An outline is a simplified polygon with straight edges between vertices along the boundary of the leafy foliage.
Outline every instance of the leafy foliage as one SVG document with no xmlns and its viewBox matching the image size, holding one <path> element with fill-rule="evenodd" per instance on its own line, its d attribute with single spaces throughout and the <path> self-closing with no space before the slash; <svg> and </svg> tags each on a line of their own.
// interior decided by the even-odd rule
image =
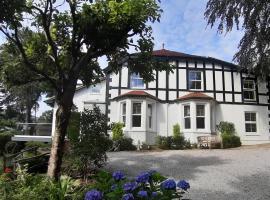
<svg viewBox="0 0 270 200">
<path fill-rule="evenodd" d="M 11 141 L 11 139 L 14 134 L 14 133 L 10 131 L 8 131 L 0 133 L 0 155 L 2 155 L 5 149 L 5 145 L 10 141 Z"/>
<path fill-rule="evenodd" d="M 119 144 L 119 150 L 122 151 L 132 151 L 136 150 L 136 146 L 133 145 L 133 141 L 132 138 L 124 137 L 116 141 L 116 144 Z"/>
<path fill-rule="evenodd" d="M 120 140 L 124 137 L 123 130 L 124 124 L 120 122 L 116 122 L 118 123 L 113 123 L 112 126 L 112 140 L 115 141 Z"/>
<path fill-rule="evenodd" d="M 180 125 L 178 123 L 174 125 L 173 128 L 173 137 L 176 138 L 180 137 L 181 135 L 180 129 Z"/>
<path fill-rule="evenodd" d="M 167 136 L 158 136 L 157 139 L 157 143 L 158 147 L 165 150 L 174 149 L 182 149 L 191 148 L 191 145 L 189 141 L 185 140 L 185 137 L 182 135 L 181 135 L 177 137 L 170 136 L 166 137 Z"/>
<path fill-rule="evenodd" d="M 48 111 L 44 111 L 38 119 L 38 122 L 43 123 L 52 123 L 53 117 L 53 110 L 46 110 Z"/>
<path fill-rule="evenodd" d="M 182 180 L 177 183 L 172 179 L 168 179 L 155 171 L 143 172 L 134 178 L 128 180 L 125 176 L 121 171 L 117 171 L 112 174 L 102 171 L 96 177 L 97 182 L 92 186 L 92 190 L 86 193 L 85 198 L 87 200 L 91 200 L 94 196 L 99 200 L 104 200 L 111 199 L 109 200 L 130 199 L 135 199 L 133 200 L 142 199 L 151 199 L 155 200 L 162 199 L 166 200 L 175 199 L 181 199 L 185 193 L 190 187 L 189 183 L 183 180 Z"/>
<path fill-rule="evenodd" d="M 232 0 L 223 1 L 215 0 L 209 0 L 206 7 L 205 16 L 207 19 L 209 24 L 213 27 L 215 23 L 218 23 L 218 30 L 221 34 L 223 31 L 228 32 L 232 30 L 233 26 L 236 26 L 238 30 L 241 27 L 244 31 L 244 35 L 241 40 L 239 44 L 239 51 L 235 54 L 234 59 L 239 63 L 241 67 L 246 68 L 254 71 L 258 75 L 266 79 L 269 75 L 270 53 L 270 22 L 269 24 L 270 17 L 269 12 L 270 2 L 267 0 L 256 0 L 250 1 L 242 0 L 238 1 Z"/>
<path fill-rule="evenodd" d="M 230 135 L 234 135 L 236 133 L 234 124 L 230 122 L 221 121 L 217 127 L 218 131 L 223 135 L 224 134 Z"/>
<path fill-rule="evenodd" d="M 111 148 L 112 142 L 109 138 L 109 136 L 107 133 L 107 123 L 106 116 L 102 113 L 98 107 L 94 107 L 94 110 L 86 110 L 81 113 L 80 128 L 80 133 L 76 140 L 71 140 L 71 158 L 75 161 L 74 163 L 77 167 L 78 171 L 76 170 L 79 174 L 85 178 L 92 172 L 104 165 L 107 159 L 106 152 Z"/>
<path fill-rule="evenodd" d="M 80 129 L 80 123 L 81 113 L 76 111 L 72 111 L 74 112 L 71 112 L 71 115 L 69 124 L 67 128 L 67 136 L 69 140 L 73 141 L 77 141 L 79 139 Z"/>
<path fill-rule="evenodd" d="M 240 147 L 241 145 L 240 137 L 235 135 L 231 135 L 226 134 L 222 135 L 222 138 L 223 148 L 229 148 Z"/>
</svg>

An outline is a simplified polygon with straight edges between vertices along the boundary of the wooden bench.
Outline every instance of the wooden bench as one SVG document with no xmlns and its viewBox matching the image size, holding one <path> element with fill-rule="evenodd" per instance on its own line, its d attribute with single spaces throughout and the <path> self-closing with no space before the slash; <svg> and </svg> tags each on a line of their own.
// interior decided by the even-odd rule
<svg viewBox="0 0 270 200">
<path fill-rule="evenodd" d="M 213 136 L 201 136 L 197 137 L 198 143 L 198 148 L 210 149 L 219 147 L 221 145 L 221 141 L 220 137 L 216 135 L 211 135 Z"/>
</svg>

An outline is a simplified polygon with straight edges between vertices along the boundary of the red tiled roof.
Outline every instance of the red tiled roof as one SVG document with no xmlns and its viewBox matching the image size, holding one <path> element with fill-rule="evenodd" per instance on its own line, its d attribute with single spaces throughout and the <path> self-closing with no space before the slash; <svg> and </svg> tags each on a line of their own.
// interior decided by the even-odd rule
<svg viewBox="0 0 270 200">
<path fill-rule="evenodd" d="M 120 95 L 114 98 L 115 99 L 126 97 L 135 97 L 137 96 L 142 97 L 146 97 L 151 98 L 156 100 L 160 100 L 158 98 L 144 91 L 140 90 L 135 90 L 128 92 Z"/>
<path fill-rule="evenodd" d="M 195 99 L 204 99 L 211 100 L 215 99 L 203 93 L 199 92 L 193 92 L 191 93 L 190 93 L 186 95 L 179 97 L 178 100 L 182 100 Z"/>
<path fill-rule="evenodd" d="M 164 49 L 160 49 L 162 50 L 154 50 L 152 54 L 154 56 L 169 57 L 195 57 L 197 56 L 187 54 L 180 52 L 172 51 Z"/>
</svg>

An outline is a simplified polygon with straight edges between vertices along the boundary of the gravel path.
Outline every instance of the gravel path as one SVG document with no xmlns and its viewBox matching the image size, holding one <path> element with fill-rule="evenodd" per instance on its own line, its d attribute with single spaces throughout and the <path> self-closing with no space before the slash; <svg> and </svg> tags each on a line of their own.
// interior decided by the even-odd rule
<svg viewBox="0 0 270 200">
<path fill-rule="evenodd" d="M 185 179 L 190 182 L 191 188 L 190 192 L 185 197 L 189 199 L 197 200 L 201 199 L 206 200 L 260 200 L 270 200 L 270 146 L 260 146 L 251 148 L 241 148 L 226 150 L 196 150 L 149 152 L 121 152 L 109 153 L 109 162 L 106 168 L 111 171 L 119 169 L 125 171 L 128 175 L 135 176 L 138 172 L 152 169 L 156 170 L 167 176 L 177 179 Z"/>
</svg>

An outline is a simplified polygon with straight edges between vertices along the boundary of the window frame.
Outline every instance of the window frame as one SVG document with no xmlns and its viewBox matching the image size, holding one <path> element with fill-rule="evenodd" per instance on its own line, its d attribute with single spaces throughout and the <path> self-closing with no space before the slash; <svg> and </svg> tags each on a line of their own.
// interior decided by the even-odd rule
<svg viewBox="0 0 270 200">
<path fill-rule="evenodd" d="M 190 104 L 184 104 L 183 107 L 183 112 L 184 126 L 185 131 L 186 130 L 190 130 L 191 128 L 191 108 Z M 189 107 L 189 115 L 186 116 L 185 113 L 185 107 Z M 186 128 L 186 119 L 188 119 L 189 117 L 189 128 Z"/>
<path fill-rule="evenodd" d="M 258 117 L 257 114 L 258 116 L 257 112 L 253 111 L 245 111 L 244 114 L 245 132 L 247 134 L 254 134 L 258 135 L 258 131 L 257 120 Z M 247 113 L 251 114 L 255 114 L 255 121 L 246 121 L 246 115 Z M 245 126 L 248 124 L 252 124 L 254 125 L 255 123 L 255 127 L 256 131 L 255 132 L 253 131 L 247 131 L 247 127 Z M 251 116 L 250 118 L 252 118 Z"/>
<path fill-rule="evenodd" d="M 244 101 L 256 101 L 256 85 L 255 80 L 251 79 L 244 79 L 243 82 L 243 97 Z M 249 99 L 245 98 L 244 93 L 247 92 L 253 92 L 254 97 L 253 99 Z M 253 88 L 245 88 L 245 83 L 246 81 L 251 82 L 252 82 L 253 86 Z"/>
<path fill-rule="evenodd" d="M 188 86 L 188 89 L 191 90 L 198 91 L 202 91 L 203 89 L 203 72 L 200 70 L 189 70 L 188 73 L 188 84 L 187 82 Z M 200 75 L 201 79 L 199 80 L 196 79 L 192 80 L 190 78 L 190 73 L 200 73 Z M 191 82 L 200 82 L 200 89 L 198 88 L 191 88 Z M 196 87 L 196 84 L 195 85 Z"/>
<path fill-rule="evenodd" d="M 153 104 L 152 103 L 148 103 L 147 106 L 147 118 L 148 122 L 147 125 L 148 129 L 151 129 L 152 131 L 153 127 Z M 149 106 L 151 106 L 151 112 L 149 112 Z"/>
<path fill-rule="evenodd" d="M 120 103 L 120 109 L 121 121 L 124 125 L 125 128 L 126 125 L 127 116 L 126 118 L 127 115 L 127 103 L 128 102 L 124 101 Z M 123 113 L 123 107 L 125 104 L 125 113 Z M 125 121 L 124 119 L 125 117 Z"/>
<path fill-rule="evenodd" d="M 139 72 L 138 74 L 134 73 L 131 73 L 130 76 L 130 88 L 135 89 L 144 89 L 145 88 L 145 84 L 143 78 L 141 78 Z M 133 86 L 132 84 L 133 80 L 132 82 L 133 79 L 142 81 L 143 84 L 140 86 Z"/>
<path fill-rule="evenodd" d="M 142 106 L 143 102 L 139 101 L 132 101 L 131 104 L 132 105 L 131 108 L 131 127 L 134 128 L 142 128 Z M 140 126 L 134 126 L 133 123 L 133 116 L 140 116 Z M 133 112 L 134 104 L 136 104 L 136 103 L 140 104 L 141 108 L 140 107 L 140 112 L 139 114 L 137 113 L 134 114 Z"/>
<path fill-rule="evenodd" d="M 195 106 L 196 108 L 196 129 L 204 129 L 207 127 L 205 126 L 206 124 L 205 125 L 206 115 L 205 110 L 206 112 L 205 108 L 205 104 L 196 104 Z M 204 120 L 204 128 L 198 128 L 197 119 L 199 118 L 203 118 Z M 204 110 L 203 115 L 197 115 L 198 114 L 197 111 L 197 106 L 203 106 L 203 112 Z"/>
</svg>

